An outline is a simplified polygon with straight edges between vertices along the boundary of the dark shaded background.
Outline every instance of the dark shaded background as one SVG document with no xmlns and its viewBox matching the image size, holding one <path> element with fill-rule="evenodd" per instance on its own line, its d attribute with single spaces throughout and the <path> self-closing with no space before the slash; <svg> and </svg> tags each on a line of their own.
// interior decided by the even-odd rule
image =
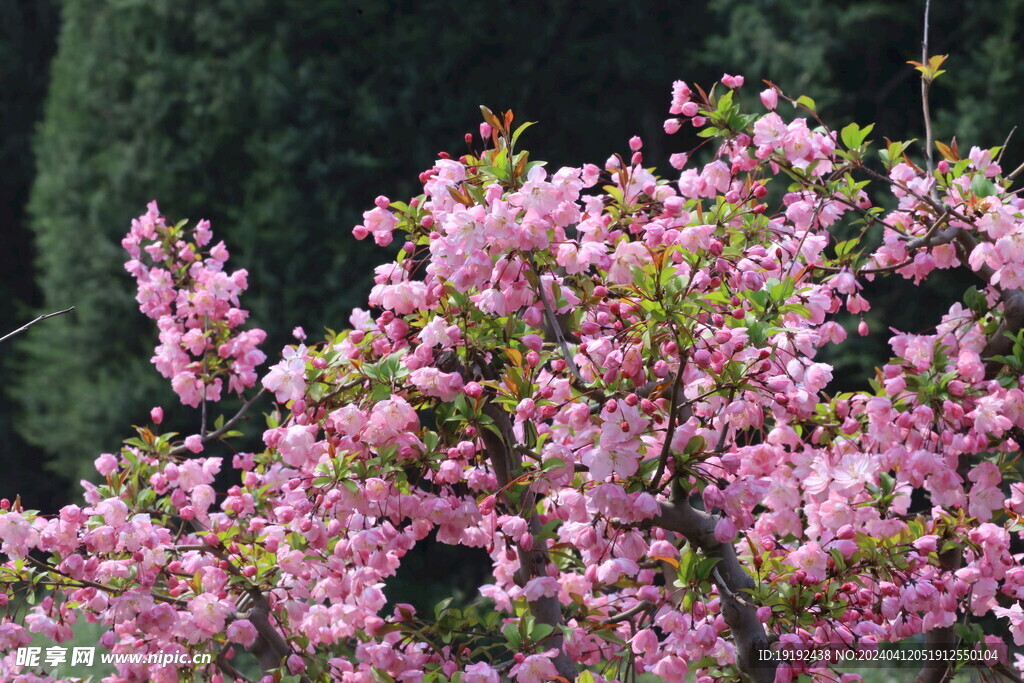
<svg viewBox="0 0 1024 683">
<path fill-rule="evenodd" d="M 232 250 L 232 266 L 249 268 L 251 288 L 244 302 L 271 337 L 265 347 L 272 359 L 296 324 L 314 336 L 325 326 L 344 328 L 350 309 L 366 300 L 372 268 L 389 254 L 351 239 L 350 230 L 378 194 L 404 199 L 415 192 L 416 177 L 442 149 L 461 153 L 464 133 L 477 130 L 480 104 L 515 110 L 517 119 L 539 121 L 524 139 L 534 156 L 561 165 L 601 162 L 638 133 L 645 138 L 645 160 L 667 169 L 667 154 L 686 148 L 686 140 L 662 134 L 673 79 L 710 83 L 724 72 L 745 74 L 749 84 L 768 77 L 790 94 L 808 93 L 833 124 L 877 122 L 876 135 L 897 139 L 922 137 L 918 81 L 906 60 L 919 58 L 923 2 L 723 0 L 674 3 L 591 0 L 586 3 L 496 3 L 293 0 L 0 0 L 0 154 L 5 174 L 0 190 L 0 329 L 11 330 L 41 312 L 76 305 L 76 313 L 47 321 L 0 349 L 0 472 L 0 497 L 20 493 L 28 506 L 51 511 L 78 497 L 77 479 L 93 475 L 91 462 L 101 452 L 115 450 L 156 404 L 169 409 L 169 425 L 198 424 L 148 362 L 156 339 L 154 327 L 138 313 L 119 242 L 130 222 L 155 197 L 168 217 L 208 218 Z M 948 73 L 936 83 L 933 101 L 939 140 L 958 135 L 962 147 L 998 145 L 1024 116 L 1024 57 L 1019 40 L 1024 0 L 985 3 L 941 2 L 932 7 L 932 53 L 949 53 Z M 889 282 L 873 296 L 872 336 L 833 355 L 839 383 L 856 384 L 887 355 L 885 327 L 919 330 L 933 322 L 969 279 L 921 293 Z M 1024 132 L 1011 140 L 1005 166 L 1012 168 L 1024 157 Z"/>
</svg>

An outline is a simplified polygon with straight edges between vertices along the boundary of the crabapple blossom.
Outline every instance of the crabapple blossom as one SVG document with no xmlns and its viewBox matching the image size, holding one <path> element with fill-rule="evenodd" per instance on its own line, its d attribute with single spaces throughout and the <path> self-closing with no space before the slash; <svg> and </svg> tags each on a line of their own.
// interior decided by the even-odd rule
<svg viewBox="0 0 1024 683">
<path fill-rule="evenodd" d="M 635 672 L 671 680 L 857 680 L 822 660 L 753 665 L 761 648 L 871 648 L 920 636 L 936 647 L 960 636 L 968 647 L 997 648 L 1024 643 L 1023 488 L 1017 463 L 1024 426 L 1024 204 L 999 166 L 999 150 L 975 148 L 962 160 L 952 146 L 934 174 L 912 161 L 908 142 L 889 142 L 875 155 L 865 127 L 830 128 L 803 102 L 772 85 L 751 113 L 739 103 L 744 77 L 727 75 L 710 90 L 675 81 L 664 132 L 676 135 L 687 123 L 713 145 L 672 155 L 667 178 L 644 166 L 643 140 L 633 137 L 605 162 L 551 170 L 515 146 L 514 116 L 482 108 L 481 150 L 457 159 L 442 154 L 420 177 L 423 193 L 406 203 L 379 196 L 352 234 L 386 246 L 399 236 L 399 256 L 375 270 L 368 310 L 353 310 L 350 328 L 315 341 L 299 329 L 260 382 L 273 395 L 259 452 L 218 455 L 240 413 L 212 435 L 164 432 L 162 410 L 120 452 L 95 459 L 104 484 L 85 483 L 85 502 L 49 519 L 8 500 L 0 508 L 0 606 L 34 580 L 52 592 L 21 617 L 9 610 L 0 622 L 0 646 L 19 647 L 38 635 L 60 643 L 79 617 L 107 628 L 101 643 L 117 653 L 212 649 L 221 654 L 203 675 L 232 677 L 234 653 L 248 647 L 267 676 L 362 683 L 375 680 L 473 683 L 631 680 Z M 255 386 L 261 331 L 241 331 L 246 273 L 224 271 L 227 250 L 201 221 L 191 234 L 166 222 L 153 203 L 125 239 L 142 311 L 157 320 L 162 342 L 153 361 L 185 403 L 194 405 Z M 869 280 L 893 276 L 915 285 L 959 266 L 979 281 L 923 333 L 892 329 L 875 379 L 860 387 L 834 371 L 821 350 L 847 343 L 849 329 L 868 336 Z M 489 577 L 465 605 L 447 601 L 427 610 L 389 601 L 388 586 L 413 548 L 427 539 L 476 549 L 489 558 Z M 174 669 L 120 665 L 117 680 L 176 680 Z M 18 664 L 13 654 L 0 657 L 0 676 L 42 681 L 46 671 Z M 998 632 L 952 630 L 968 618 L 998 621 Z"/>
<path fill-rule="evenodd" d="M 132 221 L 132 229 L 121 242 L 131 258 L 124 266 L 135 278 L 138 286 L 137 300 L 143 313 L 157 321 L 160 343 L 152 360 L 160 373 L 172 381 L 172 386 L 184 404 L 195 407 L 204 400 L 217 401 L 220 397 L 225 380 L 230 391 L 240 393 L 254 384 L 257 378 L 255 368 L 265 360 L 265 354 L 257 348 L 267 335 L 261 329 L 239 330 L 249 314 L 239 307 L 239 296 L 248 286 L 247 270 L 224 272 L 228 252 L 222 241 L 204 252 L 212 237 L 209 221 L 202 220 L 190 231 L 185 222 L 170 226 L 154 201 L 149 204 L 147 212 Z"/>
</svg>

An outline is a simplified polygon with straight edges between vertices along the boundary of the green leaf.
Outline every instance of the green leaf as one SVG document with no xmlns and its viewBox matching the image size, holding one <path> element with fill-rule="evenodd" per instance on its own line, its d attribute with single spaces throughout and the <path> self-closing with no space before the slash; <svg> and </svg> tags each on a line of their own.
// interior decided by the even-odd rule
<svg viewBox="0 0 1024 683">
<path fill-rule="evenodd" d="M 519 651 L 522 641 L 522 640 L 519 630 L 519 623 L 509 623 L 502 629 L 502 633 L 505 637 L 512 651 Z"/>
<path fill-rule="evenodd" d="M 730 89 L 718 100 L 716 107 L 718 112 L 725 112 L 733 107 L 733 95 L 734 91 Z"/>
<path fill-rule="evenodd" d="M 512 137 L 512 146 L 514 147 L 518 139 L 523 132 L 529 127 L 535 124 L 537 122 L 524 122 L 513 132 Z"/>
<path fill-rule="evenodd" d="M 627 646 L 627 642 L 613 633 L 613 632 L 605 630 L 594 631 L 593 634 L 608 642 L 623 646 Z"/>
<path fill-rule="evenodd" d="M 778 310 L 783 313 L 792 312 L 798 313 L 801 317 L 810 318 L 811 314 L 808 308 L 801 304 L 792 303 L 783 305 Z"/>
<path fill-rule="evenodd" d="M 708 579 L 711 575 L 714 568 L 721 558 L 717 557 L 704 557 L 698 562 L 695 573 L 697 578 L 703 580 Z"/>
<path fill-rule="evenodd" d="M 808 96 L 802 95 L 796 100 L 795 105 L 800 105 L 804 107 L 813 112 L 815 111 L 815 101 Z"/>
<path fill-rule="evenodd" d="M 542 640 L 548 636 L 554 631 L 554 627 L 548 624 L 540 623 L 542 624 L 535 624 L 532 628 L 529 633 L 530 640 L 536 643 Z"/>
<path fill-rule="evenodd" d="M 455 598 L 453 597 L 448 597 L 435 605 L 434 611 L 435 615 L 435 619 L 440 619 L 443 614 L 447 611 L 449 606 Z"/>
<path fill-rule="evenodd" d="M 853 239 L 845 240 L 835 245 L 835 252 L 837 257 L 841 258 L 849 253 L 860 243 L 858 237 Z"/>
<path fill-rule="evenodd" d="M 974 176 L 971 182 L 970 188 L 972 193 L 979 197 L 988 197 L 996 194 L 996 188 L 993 182 L 980 173 Z"/>
<path fill-rule="evenodd" d="M 375 667 L 373 667 L 371 671 L 373 678 L 376 683 L 395 683 L 395 679 L 385 672 Z"/>
<path fill-rule="evenodd" d="M 867 137 L 874 128 L 874 124 L 870 124 L 862 129 L 855 123 L 851 123 L 842 129 L 841 134 L 841 138 L 845 146 L 850 149 L 859 149 L 863 144 Z M 813 111 L 813 100 L 811 107 Z"/>
<path fill-rule="evenodd" d="M 688 442 L 685 448 L 684 453 L 689 456 L 698 453 L 703 452 L 706 447 L 706 440 L 701 436 L 693 436 Z"/>
<path fill-rule="evenodd" d="M 763 344 L 767 336 L 767 327 L 763 321 L 757 321 L 748 327 L 748 336 L 750 340 L 755 346 L 759 346 Z"/>
<path fill-rule="evenodd" d="M 681 584 L 685 586 L 691 582 L 694 576 L 694 570 L 697 558 L 695 552 L 687 546 L 681 553 L 679 564 L 677 571 L 677 576 Z"/>
<path fill-rule="evenodd" d="M 855 123 L 850 123 L 841 130 L 841 140 L 846 147 L 852 149 L 859 147 L 856 141 L 860 131 L 859 125 Z"/>
<path fill-rule="evenodd" d="M 964 293 L 964 302 L 968 308 L 975 312 L 984 312 L 987 308 L 987 301 L 983 293 L 973 286 Z"/>
</svg>

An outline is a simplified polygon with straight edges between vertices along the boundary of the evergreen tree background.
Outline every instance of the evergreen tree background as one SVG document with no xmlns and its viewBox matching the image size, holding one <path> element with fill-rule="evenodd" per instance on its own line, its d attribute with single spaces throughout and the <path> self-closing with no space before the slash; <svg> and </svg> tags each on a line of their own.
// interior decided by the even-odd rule
<svg viewBox="0 0 1024 683">
<path fill-rule="evenodd" d="M 414 192 L 416 177 L 442 149 L 462 153 L 464 133 L 477 130 L 479 104 L 515 110 L 517 119 L 540 122 L 528 133 L 527 148 L 553 165 L 604 160 L 640 133 L 648 163 L 661 163 L 688 144 L 662 134 L 672 79 L 708 84 L 725 72 L 770 79 L 790 94 L 809 93 L 828 122 L 877 122 L 876 134 L 896 139 L 923 138 L 917 78 L 906 60 L 919 59 L 923 2 L 716 0 L 663 5 L 606 0 L 553 4 L 307 0 L 64 0 L 60 2 L 0 0 L 1 115 L 0 151 L 5 163 L 0 319 L 6 331 L 39 313 L 75 304 L 75 314 L 51 319 L 1 349 L 0 380 L 8 393 L 0 404 L 0 465 L 9 473 L 0 496 L 21 492 L 28 506 L 51 510 L 78 496 L 76 480 L 90 475 L 96 455 L 117 450 L 129 424 L 145 424 L 151 405 L 174 406 L 178 401 L 149 363 L 156 331 L 137 311 L 119 240 L 151 198 L 172 218 L 207 218 L 232 250 L 232 267 L 249 269 L 251 288 L 245 299 L 255 323 L 272 333 L 265 348 L 272 357 L 299 324 L 315 337 L 323 327 L 343 328 L 351 308 L 364 302 L 374 265 L 387 255 L 351 238 L 350 230 L 379 193 L 403 200 Z M 933 3 L 931 53 L 949 53 L 948 73 L 935 84 L 933 102 L 938 140 L 957 135 L 963 148 L 1000 145 L 1014 123 L 1024 122 L 1024 61 L 1016 31 L 1024 13 L 1024 1 Z M 966 278 L 903 307 L 896 285 L 874 293 L 871 328 L 921 329 L 971 282 Z M 831 359 L 846 378 L 861 378 L 888 355 L 881 333 Z M 1011 139 L 1004 168 L 1024 160 L 1023 132 Z M 174 424 L 199 424 L 196 415 L 180 409 Z"/>
</svg>

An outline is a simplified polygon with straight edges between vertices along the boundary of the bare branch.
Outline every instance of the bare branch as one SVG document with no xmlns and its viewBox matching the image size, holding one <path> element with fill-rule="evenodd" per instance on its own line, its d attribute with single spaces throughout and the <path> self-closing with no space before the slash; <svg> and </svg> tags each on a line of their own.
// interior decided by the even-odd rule
<svg viewBox="0 0 1024 683">
<path fill-rule="evenodd" d="M 681 379 L 683 375 L 683 362 L 681 361 L 680 366 L 676 373 L 672 388 L 672 394 L 670 398 L 669 421 L 661 454 L 655 474 L 648 489 L 650 491 L 658 491 L 661 487 L 661 480 L 664 474 L 671 451 L 671 444 L 674 438 L 677 422 L 682 422 L 689 419 L 691 412 L 688 406 L 685 406 L 685 415 L 677 415 L 679 397 L 681 393 Z"/>
<path fill-rule="evenodd" d="M 1015 179 L 1024 169 L 1024 163 L 1023 163 L 1013 171 L 1008 175 L 1007 174 L 1006 179 L 1011 180 Z"/>
<path fill-rule="evenodd" d="M 266 392 L 266 388 L 262 388 L 254 396 L 244 403 L 237 413 L 231 418 L 220 428 L 201 437 L 201 439 L 204 444 L 218 439 L 231 430 L 241 420 L 256 401 Z M 170 451 L 170 455 L 180 455 L 187 452 L 187 448 L 183 445 L 174 448 Z"/>
<path fill-rule="evenodd" d="M 926 164 L 929 176 L 934 175 L 933 144 L 933 137 L 929 101 L 929 91 L 931 80 L 927 77 L 922 77 L 921 82 L 922 106 L 925 129 L 925 154 Z M 930 12 L 930 0 L 926 0 L 925 7 L 922 46 L 922 65 L 928 65 L 929 18 Z"/>
<path fill-rule="evenodd" d="M 583 379 L 568 346 L 562 326 L 558 320 L 552 306 L 548 303 L 541 276 L 532 261 L 527 261 L 537 281 L 537 293 L 542 305 L 548 325 L 555 336 L 560 347 L 565 361 L 572 374 L 581 385 L 586 385 Z"/>
<path fill-rule="evenodd" d="M 939 229 L 943 224 L 948 223 L 949 212 L 946 210 L 931 225 L 925 235 L 919 238 L 909 241 L 906 247 L 909 250 L 917 249 L 923 247 L 931 247 L 952 242 L 957 236 L 960 230 L 960 227 L 948 226 L 940 231 Z"/>
<path fill-rule="evenodd" d="M 271 611 L 269 605 L 262 593 L 254 589 L 250 594 L 253 601 L 253 605 L 248 614 L 248 618 L 258 633 L 260 638 L 253 646 L 252 650 L 259 660 L 263 671 L 270 671 L 279 667 L 284 659 L 294 652 L 277 629 L 270 622 Z M 303 681 L 309 681 L 304 676 Z"/>
<path fill-rule="evenodd" d="M 634 616 L 652 608 L 654 604 L 646 600 L 640 602 L 631 608 L 620 613 L 612 617 L 605 619 L 602 623 L 609 624 L 620 623 L 629 620 Z"/>
<path fill-rule="evenodd" d="M 66 309 L 42 315 L 15 330 L 0 338 L 0 343 L 1 343 L 23 332 L 33 325 L 46 319 L 71 312 L 76 309 L 74 305 Z"/>
<path fill-rule="evenodd" d="M 1010 141 L 1013 135 L 1017 129 L 1017 126 L 1013 126 L 1010 131 L 1006 137 L 998 155 L 995 160 L 996 165 L 1000 163 Z"/>
</svg>

